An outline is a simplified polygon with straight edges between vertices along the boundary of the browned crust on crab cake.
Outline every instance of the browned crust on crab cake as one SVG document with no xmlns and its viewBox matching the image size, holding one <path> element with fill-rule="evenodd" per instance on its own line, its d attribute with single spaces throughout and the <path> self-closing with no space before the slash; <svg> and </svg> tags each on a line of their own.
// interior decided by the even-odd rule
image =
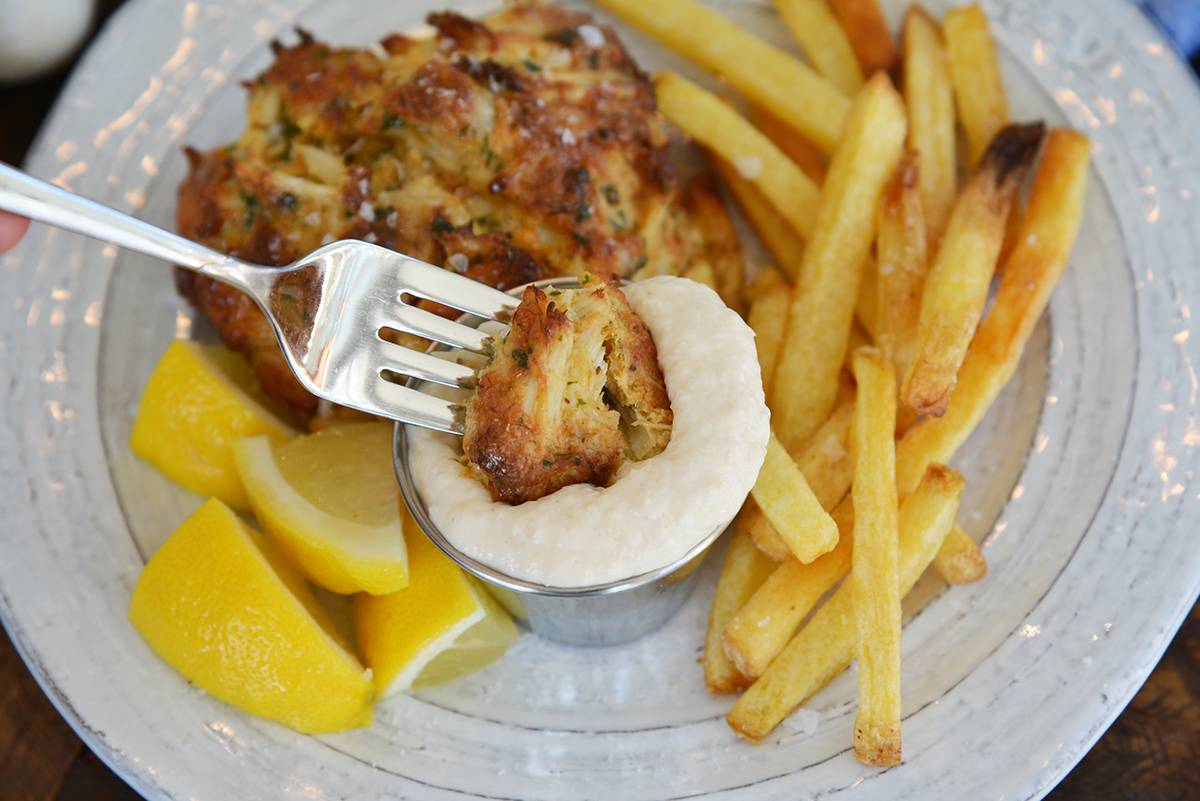
<svg viewBox="0 0 1200 801">
<path fill-rule="evenodd" d="M 669 442 L 672 416 L 653 338 L 615 283 L 585 274 L 583 289 L 544 291 L 529 286 L 514 314 L 509 333 L 497 343 L 491 363 L 482 371 L 476 390 L 466 405 L 465 457 L 479 478 L 489 487 L 495 500 L 516 504 L 539 498 L 571 484 L 586 483 L 607 487 L 626 457 L 638 460 L 660 453 Z"/>
<path fill-rule="evenodd" d="M 190 172 L 180 191 L 177 221 L 181 234 L 249 261 L 272 265 L 287 263 L 333 239 L 364 239 L 504 288 L 549 275 L 580 275 L 586 270 L 626 277 L 683 272 L 709 246 L 692 217 L 668 155 L 667 129 L 655 110 L 652 87 L 611 30 L 583 14 L 551 5 L 514 4 L 481 22 L 448 11 L 428 17 L 436 35 L 422 40 L 392 34 L 377 48 L 333 48 L 303 33 L 295 46 L 275 45 L 275 63 L 248 85 L 247 125 L 236 142 L 202 153 L 189 151 Z M 309 412 L 315 404 L 289 375 L 260 311 L 230 288 L 206 279 L 180 276 L 180 291 L 211 321 L 230 346 L 249 357 L 266 390 Z"/>
</svg>

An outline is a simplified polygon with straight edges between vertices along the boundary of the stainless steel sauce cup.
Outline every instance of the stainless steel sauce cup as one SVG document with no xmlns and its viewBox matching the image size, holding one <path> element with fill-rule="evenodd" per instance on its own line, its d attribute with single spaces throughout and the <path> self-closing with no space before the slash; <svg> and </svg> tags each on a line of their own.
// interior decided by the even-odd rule
<svg viewBox="0 0 1200 801">
<path fill-rule="evenodd" d="M 511 577 L 462 553 L 447 540 L 429 516 L 425 505 L 412 479 L 407 456 L 407 441 L 403 425 L 397 425 L 394 444 L 395 465 L 403 496 L 418 525 L 444 553 L 466 571 L 480 579 L 513 616 L 538 635 L 560 643 L 582 646 L 606 646 L 630 641 L 659 628 L 676 613 L 693 589 L 698 567 L 709 548 L 727 526 L 721 526 L 707 534 L 681 559 L 659 569 L 610 583 L 574 588 L 551 587 Z"/>
<path fill-rule="evenodd" d="M 680 559 L 659 569 L 609 583 L 575 588 L 557 588 L 534 583 L 506 575 L 462 553 L 448 541 L 430 517 L 410 471 L 406 426 L 397 423 L 394 438 L 394 463 L 402 494 L 418 525 L 442 551 L 462 568 L 478 578 L 517 619 L 537 634 L 561 643 L 584 646 L 605 646 L 630 641 L 660 627 L 679 609 L 693 588 L 697 568 L 709 548 L 727 526 L 728 522 L 709 532 L 701 532 L 695 545 Z M 559 278 L 536 282 L 539 287 L 550 285 L 568 288 L 579 287 L 575 278 Z M 515 295 L 524 288 L 511 290 Z"/>
</svg>

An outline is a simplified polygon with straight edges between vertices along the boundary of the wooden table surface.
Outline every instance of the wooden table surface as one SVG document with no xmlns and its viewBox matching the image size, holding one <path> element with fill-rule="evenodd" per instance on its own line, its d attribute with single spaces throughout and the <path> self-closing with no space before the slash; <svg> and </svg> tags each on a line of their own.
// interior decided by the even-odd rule
<svg viewBox="0 0 1200 801">
<path fill-rule="evenodd" d="M 1049 801 L 1178 801 L 1200 799 L 1200 604 L 1196 605 L 1146 684 L 1094 748 L 1048 797 Z M 137 801 L 141 797 L 109 770 L 78 738 L 42 692 L 5 634 L 0 635 L 0 796 L 9 801 Z M 69 69 L 65 68 L 47 77 L 24 85 L 0 87 L 0 161 L 19 164 Z M 100 19 L 112 11 L 122 0 L 102 0 Z"/>
</svg>

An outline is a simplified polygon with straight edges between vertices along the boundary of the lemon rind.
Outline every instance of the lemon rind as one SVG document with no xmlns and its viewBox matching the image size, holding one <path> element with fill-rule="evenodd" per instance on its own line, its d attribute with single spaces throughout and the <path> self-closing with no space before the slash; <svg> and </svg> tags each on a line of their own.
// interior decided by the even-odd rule
<svg viewBox="0 0 1200 801">
<path fill-rule="evenodd" d="M 280 471 L 272 453 L 268 436 L 259 435 L 234 442 L 234 456 L 252 508 L 261 526 L 281 550 L 296 557 L 299 569 L 311 580 L 331 591 L 346 594 L 359 591 L 381 594 L 397 591 L 407 585 L 408 560 L 398 511 L 395 523 L 382 526 L 369 526 L 340 518 L 321 510 L 291 487 Z M 395 567 L 380 577 L 379 562 L 392 563 Z M 302 545 L 311 556 L 301 556 L 292 542 Z M 327 536 L 315 536 L 310 533 L 315 530 L 327 531 Z M 330 545 L 330 540 L 337 540 L 337 548 Z"/>
<path fill-rule="evenodd" d="M 386 687 L 377 688 L 377 699 L 384 700 L 393 697 L 409 690 L 423 669 L 434 659 L 443 652 L 452 647 L 459 637 L 486 617 L 486 610 L 478 595 L 479 591 L 468 582 L 467 586 L 476 603 L 475 611 L 457 621 L 444 632 L 432 640 L 417 654 L 408 661 L 403 669 L 396 674 Z"/>
<path fill-rule="evenodd" d="M 410 689 L 418 690 L 458 679 L 482 669 L 500 658 L 519 637 L 519 629 L 512 617 L 498 600 L 472 577 L 464 576 L 484 611 L 483 618 L 461 634 L 452 646 L 430 660 L 412 682 Z M 456 671 L 444 675 L 430 676 L 424 675 L 433 662 L 447 652 L 463 649 L 486 650 L 492 655 L 484 661 L 472 661 L 469 669 Z M 472 634 L 488 623 L 500 636 L 487 637 L 483 643 L 473 641 Z"/>
<path fill-rule="evenodd" d="M 221 346 L 203 346 L 193 341 L 176 339 L 172 342 L 160 357 L 144 389 L 129 439 L 130 449 L 168 478 L 185 489 L 203 496 L 215 495 L 235 509 L 242 511 L 250 509 L 242 484 L 233 470 L 232 458 L 228 456 L 219 457 L 229 468 L 221 467 L 218 462 L 210 462 L 207 469 L 188 469 L 189 460 L 180 457 L 179 448 L 162 448 L 160 442 L 161 433 L 144 413 L 146 396 L 155 391 L 169 395 L 163 385 L 169 373 L 208 377 L 242 412 L 240 425 L 261 431 L 265 428 L 271 432 L 265 435 L 281 441 L 293 438 L 298 432 L 244 389 L 226 370 L 235 354 L 218 350 Z M 170 407 L 164 406 L 156 412 L 155 423 L 163 415 L 171 417 Z M 231 429 L 230 434 L 235 437 L 255 432 Z"/>
<path fill-rule="evenodd" d="M 322 659 L 339 697 L 347 701 L 346 706 L 313 708 L 289 699 L 291 693 L 261 696 L 247 695 L 243 686 L 227 683 L 236 675 L 221 664 L 206 667 L 198 661 L 202 652 L 175 649 L 186 644 L 189 635 L 179 639 L 163 631 L 174 630 L 172 605 L 153 602 L 179 572 L 155 568 L 144 571 L 133 591 L 128 616 L 157 654 L 192 683 L 210 695 L 254 715 L 274 720 L 304 733 L 326 733 L 371 725 L 373 689 L 370 673 L 336 633 L 331 622 L 296 571 L 272 550 L 272 546 L 223 503 L 214 497 L 201 506 L 184 524 L 224 523 L 240 551 L 257 566 L 253 572 L 270 583 L 267 591 L 284 600 L 286 615 L 294 615 L 301 627 L 297 632 L 314 647 L 327 649 Z M 197 537 L 197 528 L 186 534 L 189 539 Z M 198 516 L 211 516 L 211 523 Z"/>
</svg>

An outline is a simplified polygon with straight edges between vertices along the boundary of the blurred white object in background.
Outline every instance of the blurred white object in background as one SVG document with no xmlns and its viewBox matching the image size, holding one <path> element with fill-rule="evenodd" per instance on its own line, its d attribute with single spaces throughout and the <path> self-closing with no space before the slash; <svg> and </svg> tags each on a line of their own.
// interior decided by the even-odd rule
<svg viewBox="0 0 1200 801">
<path fill-rule="evenodd" d="M 14 82 L 36 77 L 60 65 L 75 52 L 89 31 L 94 13 L 94 0 L 0 0 L 0 82 Z"/>
</svg>

